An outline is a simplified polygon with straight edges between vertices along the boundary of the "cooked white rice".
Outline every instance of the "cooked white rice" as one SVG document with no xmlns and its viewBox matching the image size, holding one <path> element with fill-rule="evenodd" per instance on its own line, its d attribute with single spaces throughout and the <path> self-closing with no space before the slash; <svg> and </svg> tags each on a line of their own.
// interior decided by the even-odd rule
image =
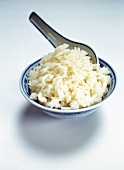
<svg viewBox="0 0 124 170">
<path fill-rule="evenodd" d="M 38 100 L 39 103 L 43 105 L 51 108 L 70 109 L 75 109 L 84 108 L 95 104 L 100 102 L 104 97 L 108 91 L 108 86 L 110 85 L 111 81 L 108 68 L 102 68 L 97 64 L 92 64 L 89 56 L 87 56 L 87 53 L 79 48 L 69 49 L 67 44 L 63 44 L 55 49 L 55 51 L 45 56 L 40 62 L 40 66 L 38 66 L 33 70 L 30 71 L 29 82 L 31 93 L 30 98 L 34 100 Z"/>
</svg>

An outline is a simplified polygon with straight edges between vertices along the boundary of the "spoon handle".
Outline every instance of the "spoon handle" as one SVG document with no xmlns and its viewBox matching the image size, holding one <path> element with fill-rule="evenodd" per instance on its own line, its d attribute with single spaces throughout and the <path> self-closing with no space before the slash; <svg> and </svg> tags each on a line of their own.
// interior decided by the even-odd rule
<svg viewBox="0 0 124 170">
<path fill-rule="evenodd" d="M 52 28 L 42 19 L 34 12 L 32 12 L 29 18 L 29 19 L 34 26 L 41 32 L 44 36 L 55 48 L 65 43 L 68 44 L 69 44 L 69 48 L 72 49 L 75 47 L 80 48 L 80 49 L 85 51 L 86 53 L 87 51 L 87 55 L 90 56 L 93 62 L 94 63 L 98 63 L 98 59 L 95 53 L 90 47 L 85 44 L 80 43 L 76 42 L 75 42 L 64 37 L 57 32 Z"/>
<path fill-rule="evenodd" d="M 54 47 L 56 47 L 63 44 L 66 40 L 67 43 L 68 40 L 64 37 L 58 33 L 52 28 L 42 19 L 34 12 L 32 12 L 29 18 L 29 19 L 33 24 L 44 36 Z"/>
</svg>

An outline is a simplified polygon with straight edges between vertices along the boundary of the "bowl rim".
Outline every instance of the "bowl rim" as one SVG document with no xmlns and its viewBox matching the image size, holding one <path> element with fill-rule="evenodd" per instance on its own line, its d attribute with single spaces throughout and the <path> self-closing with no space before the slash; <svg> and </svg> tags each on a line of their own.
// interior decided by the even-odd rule
<svg viewBox="0 0 124 170">
<path fill-rule="evenodd" d="M 38 103 L 34 100 L 33 100 L 29 97 L 27 95 L 24 91 L 23 88 L 23 79 L 26 72 L 34 65 L 39 62 L 42 58 L 41 58 L 39 59 L 38 59 L 33 62 L 26 67 L 22 73 L 19 80 L 19 87 L 22 94 L 28 101 L 39 108 L 43 109 L 45 111 L 49 112 L 53 113 L 52 112 L 57 114 L 58 113 L 64 114 L 65 113 L 73 113 L 71 112 L 75 113 L 84 112 L 88 111 L 93 110 L 98 107 L 106 101 L 111 95 L 115 90 L 115 89 L 117 82 L 117 75 L 115 71 L 112 66 L 105 61 L 101 58 L 97 58 L 99 59 L 99 63 L 101 62 L 105 64 L 110 69 L 114 76 L 115 82 L 109 95 L 106 97 L 100 102 L 91 106 L 85 108 L 75 109 L 62 109 L 64 110 L 54 108 L 50 108 L 45 106 Z"/>
</svg>

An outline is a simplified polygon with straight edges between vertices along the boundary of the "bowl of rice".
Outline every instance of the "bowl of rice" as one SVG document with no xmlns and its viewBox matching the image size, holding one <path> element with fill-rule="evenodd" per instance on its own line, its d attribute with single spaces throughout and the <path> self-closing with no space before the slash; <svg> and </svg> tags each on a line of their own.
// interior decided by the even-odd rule
<svg viewBox="0 0 124 170">
<path fill-rule="evenodd" d="M 28 66 L 23 72 L 20 79 L 20 89 L 25 98 L 34 105 L 40 108 L 44 112 L 52 116 L 60 118 L 74 118 L 84 116 L 92 113 L 102 105 L 110 96 L 113 92 L 115 88 L 116 84 L 116 75 L 113 69 L 108 63 L 103 60 L 99 58 L 99 64 L 93 64 L 90 58 L 87 53 L 79 48 L 69 49 L 69 45 L 64 44 L 54 49 L 56 50 L 50 53 L 39 59 Z"/>
</svg>

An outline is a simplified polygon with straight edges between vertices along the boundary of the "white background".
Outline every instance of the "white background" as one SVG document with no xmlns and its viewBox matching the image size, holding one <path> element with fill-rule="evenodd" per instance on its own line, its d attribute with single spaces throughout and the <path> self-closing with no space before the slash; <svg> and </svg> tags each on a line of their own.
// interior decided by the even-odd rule
<svg viewBox="0 0 124 170">
<path fill-rule="evenodd" d="M 2 0 L 0 2 L 0 170 L 84 170 L 124 170 L 124 96 L 124 13 L 124 0 L 110 1 L 71 0 L 48 0 L 26 1 Z M 28 103 L 28 102 L 22 95 L 19 89 L 19 79 L 23 69 L 32 62 L 38 59 L 49 52 L 53 51 L 53 47 L 51 45 L 29 21 L 29 16 L 32 11 L 36 12 L 57 31 L 66 37 L 87 44 L 93 48 L 98 56 L 111 64 L 117 73 L 118 79 L 117 87 L 114 93 L 108 101 L 96 112 L 86 117 L 71 120 L 59 119 L 53 118 L 43 113 L 37 108 Z"/>
</svg>

